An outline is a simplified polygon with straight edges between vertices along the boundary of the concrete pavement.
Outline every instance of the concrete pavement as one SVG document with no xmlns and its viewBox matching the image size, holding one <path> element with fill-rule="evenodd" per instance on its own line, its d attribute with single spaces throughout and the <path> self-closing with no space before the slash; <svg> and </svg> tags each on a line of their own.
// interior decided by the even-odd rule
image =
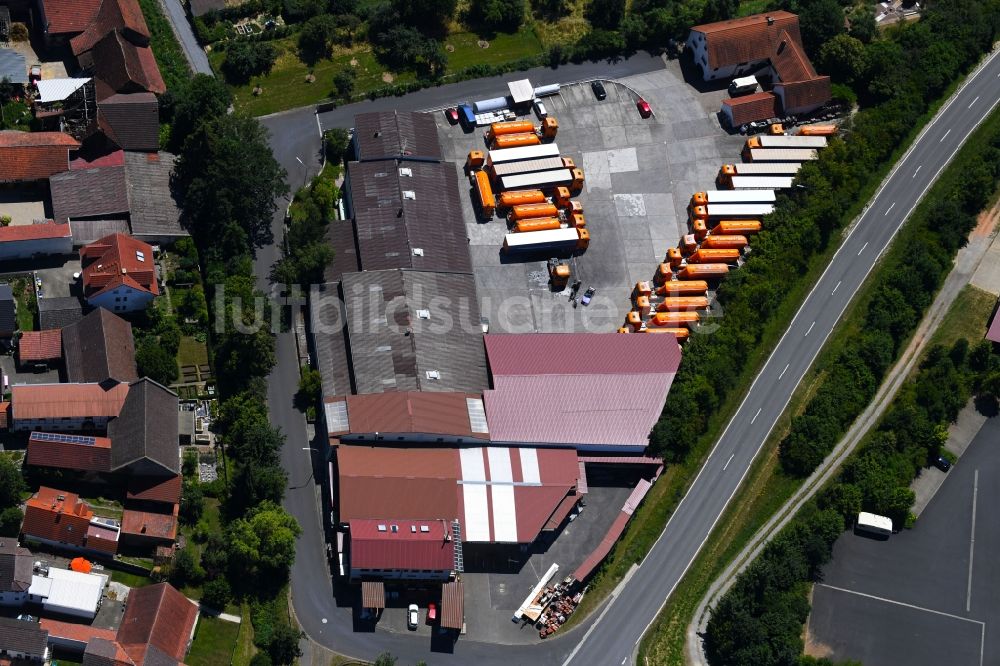
<svg viewBox="0 0 1000 666">
<path fill-rule="evenodd" d="M 192 29 L 180 0 L 159 0 L 161 8 L 171 25 L 174 33 L 189 64 L 194 73 L 201 73 L 214 76 L 206 54 L 195 37 Z"/>
</svg>

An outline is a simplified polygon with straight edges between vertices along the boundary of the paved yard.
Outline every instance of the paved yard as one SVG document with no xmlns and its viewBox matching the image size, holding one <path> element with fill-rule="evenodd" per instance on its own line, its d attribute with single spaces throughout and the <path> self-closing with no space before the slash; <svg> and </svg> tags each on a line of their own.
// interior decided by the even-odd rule
<svg viewBox="0 0 1000 666">
<path fill-rule="evenodd" d="M 996 559 L 1000 540 L 995 511 L 1000 502 L 1000 461 L 994 449 L 1000 436 L 1000 418 L 992 418 L 985 423 L 914 526 L 882 542 L 847 532 L 835 544 L 833 561 L 824 569 L 823 582 L 815 587 L 812 613 L 808 625 L 810 654 L 828 656 L 834 660 L 856 659 L 868 666 L 928 666 L 946 664 L 957 666 L 1000 663 L 1000 638 L 994 628 L 1000 619 L 1000 563 Z"/>
<path fill-rule="evenodd" d="M 629 296 L 636 281 L 650 279 L 656 266 L 686 230 L 686 206 L 693 192 L 712 188 L 720 164 L 737 160 L 742 141 L 740 137 L 727 135 L 719 126 L 714 114 L 724 93 L 717 91 L 702 93 L 685 82 L 675 61 L 664 70 L 623 79 L 620 84 L 607 84 L 608 99 L 598 102 L 587 84 L 563 87 L 561 94 L 544 100 L 550 116 L 559 120 L 558 146 L 585 172 L 585 187 L 577 199 L 581 201 L 591 238 L 589 249 L 570 260 L 574 278 L 598 291 L 590 307 L 573 309 L 566 292 L 554 293 L 549 287 L 544 258 L 528 261 L 502 255 L 500 250 L 507 227 L 499 217 L 487 223 L 476 221 L 471 196 L 462 196 L 481 311 L 490 319 L 492 330 L 502 332 L 613 331 L 621 325 L 629 308 Z M 483 127 L 470 134 L 447 123 L 442 114 L 435 114 L 445 155 L 460 171 L 470 149 L 483 149 Z M 634 90 L 652 104 L 655 116 L 644 120 L 637 113 Z"/>
<path fill-rule="evenodd" d="M 44 192 L 39 189 L 27 187 L 14 190 L 0 190 L 0 216 L 11 216 L 11 225 L 30 225 L 36 220 L 47 219 Z"/>
</svg>

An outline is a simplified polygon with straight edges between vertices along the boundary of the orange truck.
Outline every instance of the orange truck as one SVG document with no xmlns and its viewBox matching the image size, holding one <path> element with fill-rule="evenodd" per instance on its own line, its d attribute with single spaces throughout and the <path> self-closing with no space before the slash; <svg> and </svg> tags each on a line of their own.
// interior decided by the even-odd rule
<svg viewBox="0 0 1000 666">
<path fill-rule="evenodd" d="M 546 195 L 540 190 L 514 190 L 501 193 L 499 202 L 502 207 L 506 208 L 510 208 L 517 205 L 546 203 Z"/>
<path fill-rule="evenodd" d="M 546 203 L 540 203 L 520 204 L 513 206 L 508 214 L 508 221 L 513 222 L 529 218 L 548 217 L 558 217 L 558 208 L 552 203 L 544 202 Z"/>
<path fill-rule="evenodd" d="M 557 206 L 564 208 L 570 205 L 571 192 L 569 188 L 564 186 L 558 186 L 554 188 L 554 200 Z"/>
<path fill-rule="evenodd" d="M 805 136 L 825 136 L 827 137 L 835 135 L 837 131 L 837 125 L 807 125 L 800 128 L 799 134 Z"/>
<path fill-rule="evenodd" d="M 758 233 L 762 227 L 761 222 L 757 220 L 722 220 L 715 225 L 711 231 L 711 235 L 745 235 Z"/>
<path fill-rule="evenodd" d="M 505 134 L 497 136 L 492 143 L 492 149 L 497 150 L 517 147 L 537 145 L 542 143 L 537 134 L 531 133 L 517 133 L 515 134 Z"/>
<path fill-rule="evenodd" d="M 700 240 L 705 238 L 708 232 L 706 223 L 704 219 L 695 219 L 692 223 L 692 227 L 695 237 Z"/>
<path fill-rule="evenodd" d="M 692 264 L 725 263 L 737 263 L 742 253 L 736 249 L 699 249 L 687 258 L 687 263 Z"/>
<path fill-rule="evenodd" d="M 745 236 L 739 235 L 712 235 L 703 240 L 700 247 L 703 249 L 732 249 L 741 250 L 748 245 L 748 240 Z"/>
<path fill-rule="evenodd" d="M 664 284 L 672 279 L 673 273 L 671 266 L 667 263 L 660 263 L 658 266 L 654 275 L 654 283 L 658 285 Z"/>
<path fill-rule="evenodd" d="M 690 336 L 690 331 L 686 328 L 669 328 L 647 327 L 641 332 L 659 334 L 672 334 L 676 337 L 678 342 L 681 343 L 685 342 Z"/>
<path fill-rule="evenodd" d="M 479 204 L 484 216 L 490 218 L 494 215 L 496 203 L 488 175 L 483 171 L 477 171 L 475 175 L 475 185 Z"/>
<path fill-rule="evenodd" d="M 519 233 L 557 229 L 561 228 L 561 223 L 559 219 L 555 217 L 533 217 L 531 218 L 523 218 L 517 221 L 515 225 L 514 231 Z"/>
<path fill-rule="evenodd" d="M 680 269 L 677 275 L 679 280 L 705 280 L 724 277 L 728 273 L 729 269 L 728 264 L 722 263 L 707 263 L 705 264 L 689 264 Z"/>
<path fill-rule="evenodd" d="M 669 248 L 665 258 L 670 267 L 676 269 L 681 265 L 683 258 L 681 250 L 678 248 Z"/>
<path fill-rule="evenodd" d="M 486 134 L 486 139 L 488 143 L 493 143 L 497 137 L 510 134 L 515 134 L 534 133 L 535 129 L 533 122 L 526 120 L 514 121 L 498 122 L 492 123 Z"/>
<path fill-rule="evenodd" d="M 708 282 L 701 280 L 691 280 L 687 281 L 668 281 L 657 287 L 655 291 L 657 295 L 670 297 L 681 296 L 700 296 L 705 294 L 708 289 Z"/>
<path fill-rule="evenodd" d="M 701 296 L 672 296 L 663 299 L 657 306 L 657 312 L 685 311 L 707 309 L 709 304 L 707 297 Z"/>
<path fill-rule="evenodd" d="M 680 312 L 658 312 L 653 314 L 648 321 L 649 326 L 664 327 L 675 327 L 699 323 L 699 314 L 694 311 L 682 311 Z"/>
</svg>

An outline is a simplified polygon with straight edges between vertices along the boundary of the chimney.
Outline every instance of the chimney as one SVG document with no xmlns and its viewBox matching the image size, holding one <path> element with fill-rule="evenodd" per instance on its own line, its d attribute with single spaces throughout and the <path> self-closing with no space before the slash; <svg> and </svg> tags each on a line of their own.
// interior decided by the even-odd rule
<svg viewBox="0 0 1000 666">
<path fill-rule="evenodd" d="M 144 523 L 141 529 L 141 533 L 145 534 L 147 530 L 147 524 Z"/>
<path fill-rule="evenodd" d="M 769 26 L 773 26 L 774 24 L 774 20 L 772 16 L 767 16 L 766 18 L 768 27 Z"/>
</svg>

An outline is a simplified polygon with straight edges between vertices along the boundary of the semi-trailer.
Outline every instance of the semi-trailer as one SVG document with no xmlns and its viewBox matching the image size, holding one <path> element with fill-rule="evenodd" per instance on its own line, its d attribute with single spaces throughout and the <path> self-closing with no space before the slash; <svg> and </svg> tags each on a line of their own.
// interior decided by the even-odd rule
<svg viewBox="0 0 1000 666">
<path fill-rule="evenodd" d="M 647 323 L 652 326 L 663 327 L 676 327 L 680 325 L 691 324 L 696 324 L 699 320 L 699 314 L 695 311 L 682 311 L 678 312 L 658 312 L 653 314 Z"/>
<path fill-rule="evenodd" d="M 689 256 L 687 259 L 688 264 L 736 263 L 739 259 L 741 255 L 740 250 L 731 248 L 721 249 L 710 249 L 700 248 Z"/>
<path fill-rule="evenodd" d="M 567 252 L 586 249 L 589 244 L 589 232 L 585 229 L 562 228 L 526 233 L 509 233 L 505 235 L 503 246 L 504 251 L 511 252 L 523 251 L 528 252 L 555 251 Z"/>
<path fill-rule="evenodd" d="M 690 207 L 703 206 L 710 204 L 764 203 L 772 204 L 776 202 L 776 194 L 774 190 L 709 190 L 695 193 L 691 198 Z"/>
<path fill-rule="evenodd" d="M 745 163 L 725 164 L 721 167 L 716 179 L 717 186 L 721 188 L 732 188 L 730 179 L 735 176 L 795 176 L 802 167 L 801 162 L 756 162 Z"/>
<path fill-rule="evenodd" d="M 689 264 L 682 267 L 677 274 L 678 279 L 683 280 L 695 279 L 698 280 L 705 280 L 723 277 L 728 273 L 729 269 L 728 264 L 722 263 L 713 263 L 709 264 Z"/>
<path fill-rule="evenodd" d="M 823 136 L 827 137 L 835 135 L 837 132 L 837 125 L 807 125 L 801 127 L 798 134 L 802 136 Z"/>
<path fill-rule="evenodd" d="M 548 117 L 543 120 L 537 129 L 532 122 L 527 120 L 498 122 L 492 123 L 486 134 L 486 138 L 487 142 L 491 143 L 498 137 L 504 135 L 515 134 L 534 133 L 544 138 L 555 138 L 558 128 L 558 123 L 554 117 Z"/>
<path fill-rule="evenodd" d="M 748 237 L 741 235 L 712 235 L 705 238 L 701 243 L 700 247 L 704 249 L 734 249 L 741 250 L 748 245 Z"/>
<path fill-rule="evenodd" d="M 508 214 L 508 221 L 513 222 L 529 218 L 550 217 L 558 217 L 558 209 L 553 203 L 543 203 L 521 204 L 513 206 Z"/>
<path fill-rule="evenodd" d="M 520 173 L 525 173 L 564 168 L 571 168 L 575 166 L 570 158 L 556 157 L 549 157 L 536 159 L 493 164 L 488 167 L 491 176 L 495 178 Z"/>
<path fill-rule="evenodd" d="M 657 311 L 661 312 L 680 311 L 707 309 L 710 304 L 706 296 L 671 296 L 663 299 L 657 306 Z"/>
<path fill-rule="evenodd" d="M 708 282 L 701 280 L 691 280 L 687 281 L 666 281 L 655 289 L 655 293 L 660 296 L 691 296 L 704 295 L 708 289 Z"/>
<path fill-rule="evenodd" d="M 478 199 L 483 215 L 489 218 L 493 218 L 496 203 L 489 178 L 485 172 L 481 171 L 477 171 L 475 175 L 475 185 Z"/>
<path fill-rule="evenodd" d="M 758 233 L 762 227 L 761 222 L 757 220 L 721 220 L 712 228 L 710 236 L 740 235 L 753 234 Z"/>
<path fill-rule="evenodd" d="M 582 169 L 560 169 L 556 170 L 511 175 L 500 178 L 500 186 L 502 190 L 533 188 L 546 188 L 558 186 L 566 186 L 575 190 L 582 188 L 584 180 Z"/>
<path fill-rule="evenodd" d="M 797 135 L 771 135 L 763 134 L 748 138 L 745 144 L 745 149 L 762 148 L 811 148 L 818 149 L 827 147 L 827 139 L 825 136 Z"/>
<path fill-rule="evenodd" d="M 685 342 L 690 336 L 690 331 L 686 328 L 669 328 L 647 327 L 640 330 L 640 332 L 658 334 L 673 334 L 679 343 Z"/>
<path fill-rule="evenodd" d="M 802 148 L 753 148 L 743 154 L 744 159 L 751 162 L 801 162 L 814 160 L 818 159 L 818 153 L 816 149 Z"/>
<path fill-rule="evenodd" d="M 728 186 L 734 190 L 772 190 L 787 189 L 792 187 L 794 178 L 793 176 L 734 176 L 729 179 Z"/>
<path fill-rule="evenodd" d="M 699 219 L 708 220 L 742 218 L 760 218 L 772 213 L 774 209 L 773 204 L 755 203 L 740 203 L 738 204 L 710 204 L 703 206 L 693 206 L 690 210 L 690 217 L 694 220 Z"/>
<path fill-rule="evenodd" d="M 520 219 L 516 223 L 514 229 L 515 233 L 522 233 L 560 229 L 562 224 L 559 218 L 555 217 L 539 217 L 533 218 Z"/>
<path fill-rule="evenodd" d="M 505 208 L 510 208 L 516 205 L 535 203 L 545 203 L 547 200 L 545 194 L 540 190 L 512 190 L 514 191 L 501 192 L 499 200 L 499 204 Z"/>
<path fill-rule="evenodd" d="M 507 134 L 497 136 L 491 144 L 492 149 L 503 149 L 537 145 L 541 143 L 540 138 L 534 133 L 521 133 L 517 134 Z"/>
<path fill-rule="evenodd" d="M 560 151 L 558 145 L 553 143 L 530 146 L 524 146 L 513 148 L 490 150 L 487 156 L 487 165 L 493 165 L 510 162 L 537 159 L 560 156 Z"/>
</svg>

